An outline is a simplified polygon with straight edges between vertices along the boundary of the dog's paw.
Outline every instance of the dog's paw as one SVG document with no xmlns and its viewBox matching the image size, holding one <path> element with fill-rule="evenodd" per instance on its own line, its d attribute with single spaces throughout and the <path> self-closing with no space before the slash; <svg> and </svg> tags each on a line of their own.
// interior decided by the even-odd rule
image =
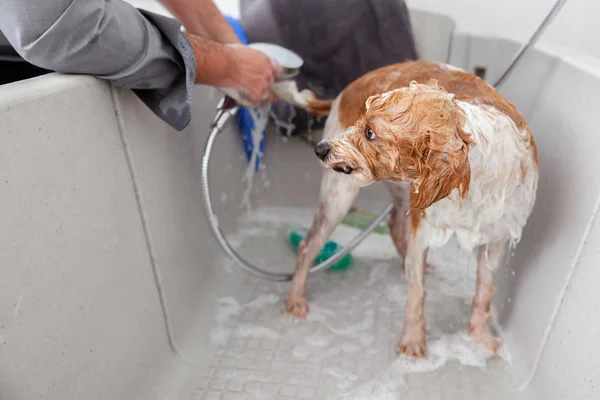
<svg viewBox="0 0 600 400">
<path fill-rule="evenodd" d="M 400 355 L 405 354 L 412 357 L 419 358 L 427 356 L 427 346 L 425 338 L 408 338 L 403 337 L 397 344 L 396 349 Z"/>
<path fill-rule="evenodd" d="M 308 303 L 305 297 L 291 297 L 291 296 L 286 299 L 285 304 L 285 311 L 290 315 L 297 318 L 306 319 L 308 311 Z"/>
<path fill-rule="evenodd" d="M 486 349 L 495 355 L 499 352 L 498 351 L 502 344 L 502 340 L 499 338 L 492 335 L 489 330 L 489 327 L 486 325 L 483 327 L 471 324 L 469 328 L 469 335 L 477 342 Z"/>
<path fill-rule="evenodd" d="M 427 354 L 427 349 L 425 329 L 424 325 L 420 324 L 406 324 L 401 338 L 398 342 L 396 347 L 398 354 L 405 354 L 414 358 L 425 357 Z"/>
</svg>

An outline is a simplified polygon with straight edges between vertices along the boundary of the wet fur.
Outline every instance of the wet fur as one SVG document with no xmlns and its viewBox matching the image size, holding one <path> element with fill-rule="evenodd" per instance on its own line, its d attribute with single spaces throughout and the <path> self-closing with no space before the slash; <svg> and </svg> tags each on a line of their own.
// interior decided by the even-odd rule
<svg viewBox="0 0 600 400">
<path fill-rule="evenodd" d="M 396 205 L 389 222 L 393 241 L 404 263 L 408 286 L 404 329 L 397 347 L 399 352 L 418 357 L 427 355 L 424 313 L 424 268 L 428 248 L 442 246 L 454 235 L 463 249 L 478 251 L 477 284 L 469 330 L 472 337 L 492 352 L 496 352 L 501 344 L 500 339 L 492 336 L 488 323 L 493 292 L 493 272 L 500 263 L 508 243 L 516 244 L 534 205 L 538 179 L 537 150 L 530 129 L 517 109 L 481 79 L 451 66 L 423 61 L 412 61 L 385 67 L 368 73 L 351 84 L 333 102 L 319 101 L 314 102 L 314 114 L 324 115 L 330 109 L 323 140 L 330 150 L 323 163 L 325 167 L 317 213 L 307 236 L 300 245 L 291 292 L 286 302 L 286 312 L 303 319 L 309 310 L 305 295 L 308 271 L 321 248 L 350 208 L 361 186 L 384 181 Z M 352 172 L 349 176 L 332 171 L 333 166 Z M 376 134 L 373 140 L 367 138 L 369 129 Z"/>
</svg>

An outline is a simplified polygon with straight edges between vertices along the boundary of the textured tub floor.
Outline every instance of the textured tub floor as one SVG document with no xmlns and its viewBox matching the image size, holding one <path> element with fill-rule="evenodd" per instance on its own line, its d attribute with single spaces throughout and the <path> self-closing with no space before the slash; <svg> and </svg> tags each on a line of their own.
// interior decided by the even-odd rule
<svg viewBox="0 0 600 400">
<path fill-rule="evenodd" d="M 519 396 L 513 389 L 508 350 L 502 349 L 501 358 L 488 359 L 488 355 L 465 336 L 474 286 L 475 261 L 451 243 L 443 249 L 430 252 L 429 261 L 436 267 L 426 278 L 426 313 L 429 354 L 427 360 L 415 361 L 397 357 L 394 348 L 402 329 L 406 281 L 389 236 L 371 235 L 354 253 L 355 263 L 346 271 L 321 273 L 309 279 L 309 315 L 306 321 L 294 320 L 281 313 L 289 284 L 264 282 L 236 271 L 224 259 L 222 268 L 228 271 L 220 285 L 220 294 L 214 314 L 214 320 L 206 323 L 212 328 L 209 360 L 194 373 L 181 399 L 207 400 L 262 399 L 366 399 L 370 400 L 417 399 L 457 399 L 513 400 Z M 307 225 L 312 218 L 310 210 L 286 209 L 261 209 L 250 214 L 230 239 L 240 253 L 258 264 L 272 266 L 273 270 L 292 271 L 294 259 L 286 240 L 286 231 L 292 223 Z M 344 244 L 358 231 L 341 226 L 333 237 Z"/>
</svg>

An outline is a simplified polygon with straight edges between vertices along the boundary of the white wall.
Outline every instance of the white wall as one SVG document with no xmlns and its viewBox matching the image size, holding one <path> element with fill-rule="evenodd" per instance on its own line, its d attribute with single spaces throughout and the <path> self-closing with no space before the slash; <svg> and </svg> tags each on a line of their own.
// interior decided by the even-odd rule
<svg viewBox="0 0 600 400">
<path fill-rule="evenodd" d="M 410 8 L 441 13 L 452 17 L 457 23 L 458 31 L 488 36 L 511 38 L 522 42 L 528 38 L 539 24 L 557 0 L 406 0 Z M 600 58 L 600 46 L 595 38 L 600 37 L 600 25 L 595 23 L 600 17 L 600 0 L 569 0 L 540 41 L 545 43 L 569 48 L 574 51 Z M 235 17 L 239 16 L 239 0 L 214 0 L 221 11 Z M 138 6 L 155 10 L 164 10 L 156 0 L 126 0 Z"/>
<path fill-rule="evenodd" d="M 405 0 L 410 8 L 442 13 L 452 17 L 457 23 L 458 31 L 488 36 L 504 37 L 524 41 L 530 36 L 557 0 Z M 574 51 L 600 58 L 600 45 L 597 40 L 600 35 L 600 25 L 596 23 L 600 16 L 600 0 L 569 0 L 540 40 L 544 43 L 567 47 Z M 239 7 L 238 0 L 213 0 L 222 11 L 234 16 L 239 16 Z"/>
<path fill-rule="evenodd" d="M 405 0 L 411 8 L 446 14 L 455 19 L 458 31 L 488 36 L 499 36 L 524 41 L 530 36 L 557 0 Z M 600 26 L 596 22 L 600 16 L 600 1 L 594 0 L 569 0 L 543 36 L 540 42 L 567 47 L 575 51 L 594 56 L 600 59 L 600 46 L 597 39 L 600 35 Z"/>
<path fill-rule="evenodd" d="M 136 7 L 146 9 L 146 10 L 162 14 L 171 15 L 162 4 L 157 0 L 124 0 L 127 2 L 135 6 Z M 239 17 L 240 10 L 239 9 L 239 0 L 213 0 L 222 13 L 235 17 Z"/>
</svg>

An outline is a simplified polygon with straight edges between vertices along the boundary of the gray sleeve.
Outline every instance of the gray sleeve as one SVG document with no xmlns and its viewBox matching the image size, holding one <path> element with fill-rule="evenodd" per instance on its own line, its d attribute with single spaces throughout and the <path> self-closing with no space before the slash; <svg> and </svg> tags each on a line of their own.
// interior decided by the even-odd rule
<svg viewBox="0 0 600 400">
<path fill-rule="evenodd" d="M 11 0 L 3 2 L 0 14 L 0 29 L 17 52 L 27 61 L 40 67 L 63 73 L 92 75 L 110 81 L 119 86 L 132 89 L 143 102 L 158 116 L 176 129 L 182 130 L 191 120 L 191 96 L 195 75 L 195 60 L 190 44 L 180 30 L 181 24 L 176 20 L 135 8 L 122 0 Z"/>
</svg>

